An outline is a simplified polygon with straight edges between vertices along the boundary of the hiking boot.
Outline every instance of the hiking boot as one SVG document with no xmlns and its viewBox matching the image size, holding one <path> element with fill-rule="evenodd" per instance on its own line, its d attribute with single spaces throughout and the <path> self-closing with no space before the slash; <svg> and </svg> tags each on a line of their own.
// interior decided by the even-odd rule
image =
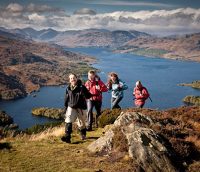
<svg viewBox="0 0 200 172">
<path fill-rule="evenodd" d="M 92 127 L 89 126 L 85 129 L 88 131 L 92 131 Z"/>
<path fill-rule="evenodd" d="M 72 127 L 72 123 L 66 123 L 65 130 L 65 132 L 66 136 L 62 137 L 61 140 L 67 143 L 71 143 L 71 139 Z"/>
<path fill-rule="evenodd" d="M 86 138 L 86 129 L 81 129 L 80 131 L 82 141 L 83 140 L 87 139 Z"/>
<path fill-rule="evenodd" d="M 70 137 L 63 136 L 61 139 L 62 141 L 67 143 L 71 143 L 71 141 Z"/>
</svg>

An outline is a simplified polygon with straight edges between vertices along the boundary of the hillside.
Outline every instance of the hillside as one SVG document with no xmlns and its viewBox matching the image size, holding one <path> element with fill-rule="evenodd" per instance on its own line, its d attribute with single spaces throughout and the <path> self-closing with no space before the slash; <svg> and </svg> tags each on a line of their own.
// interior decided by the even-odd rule
<svg viewBox="0 0 200 172">
<path fill-rule="evenodd" d="M 41 86 L 54 85 L 58 85 L 65 84 L 67 80 L 67 75 L 71 72 L 75 72 L 79 74 L 85 73 L 91 68 L 90 65 L 95 60 L 88 56 L 65 51 L 57 46 L 50 45 L 46 43 L 38 43 L 33 41 L 29 41 L 21 38 L 15 38 L 8 37 L 4 34 L 0 36 L 0 58 L 1 62 L 0 67 L 0 99 L 13 99 L 26 96 L 27 94 L 39 89 Z"/>
<path fill-rule="evenodd" d="M 54 30 L 52 29 L 48 29 L 40 30 L 38 31 L 31 28 L 26 28 L 22 29 L 3 29 L 13 34 L 16 34 L 24 36 L 24 37 L 33 39 L 33 40 L 50 42 L 59 45 L 66 47 L 116 47 L 120 46 L 126 42 L 139 37 L 149 37 L 150 35 L 143 32 L 141 32 L 133 30 L 127 31 L 121 30 L 111 31 L 103 29 L 92 29 L 80 30 L 76 30 L 62 31 L 64 32 Z"/>
<path fill-rule="evenodd" d="M 116 52 L 125 53 L 130 53 L 147 56 L 154 57 L 161 57 L 178 60 L 189 60 L 196 61 L 200 62 L 200 33 L 195 33 L 197 34 L 190 34 L 181 36 L 167 37 L 158 38 L 158 37 L 139 38 L 137 39 L 131 40 L 123 45 L 123 46 L 117 48 Z"/>
<path fill-rule="evenodd" d="M 91 29 L 87 29 L 89 30 L 73 31 L 67 31 L 63 33 L 61 33 L 52 39 L 50 39 L 50 41 L 59 45 L 70 47 L 117 47 L 125 43 L 126 42 L 139 37 L 146 37 L 151 36 L 145 33 L 136 31 L 125 31 L 121 30 L 111 31 L 105 30 Z"/>
<path fill-rule="evenodd" d="M 183 60 L 200 61 L 200 33 L 189 34 L 185 35 L 177 35 L 165 37 L 158 37 L 150 35 L 146 33 L 133 30 L 126 31 L 124 30 L 119 30 L 111 31 L 103 29 L 96 29 L 76 30 L 62 31 L 58 31 L 51 29 L 35 30 L 31 28 L 17 29 L 10 29 L 0 28 L 1 32 L 8 32 L 15 35 L 29 39 L 44 42 L 49 42 L 65 47 L 105 47 L 110 48 L 114 50 L 114 52 L 125 53 L 131 53 L 145 56 L 150 57 L 159 57 L 172 59 L 179 60 Z"/>
<path fill-rule="evenodd" d="M 166 150 L 154 150 L 156 145 L 146 144 L 149 142 L 148 135 L 143 135 L 142 140 L 137 143 L 144 146 L 140 156 L 134 157 L 143 160 L 148 164 L 140 164 L 136 159 L 132 159 L 127 152 L 127 145 L 126 140 L 121 134 L 121 129 L 127 126 L 121 126 L 113 139 L 113 146 L 111 152 L 101 152 L 92 153 L 88 151 L 88 146 L 91 147 L 95 142 L 101 138 L 103 138 L 113 125 L 107 126 L 104 128 L 99 128 L 94 131 L 88 133 L 86 141 L 81 141 L 79 136 L 76 132 L 76 126 L 74 129 L 72 140 L 72 144 L 67 144 L 61 141 L 60 139 L 64 133 L 64 126 L 63 125 L 50 129 L 49 129 L 37 134 L 27 135 L 19 135 L 14 138 L 10 137 L 0 140 L 0 153 L 1 157 L 0 162 L 0 170 L 5 171 L 83 171 L 87 172 L 102 171 L 118 172 L 122 171 L 126 172 L 130 171 L 134 171 L 138 172 L 142 170 L 145 171 L 148 169 L 142 169 L 142 165 L 153 164 L 145 167 L 150 169 L 161 163 L 160 161 L 153 161 L 149 158 L 156 156 L 156 152 L 160 156 L 161 160 Z M 170 153 L 171 160 L 178 171 L 183 171 L 196 172 L 200 167 L 199 155 L 200 151 L 199 129 L 199 120 L 200 108 L 193 106 L 191 107 L 185 107 L 175 108 L 164 111 L 160 111 L 149 109 L 138 109 L 132 108 L 124 110 L 125 118 L 127 113 L 126 121 L 132 121 L 133 129 L 140 131 L 145 129 L 156 133 L 154 139 L 158 139 L 157 146 L 162 139 L 166 146 L 167 152 Z M 133 119 L 131 118 L 132 113 L 138 115 L 143 118 Z M 145 157 L 141 156 L 149 150 L 153 151 Z M 134 138 L 135 141 L 140 138 Z M 129 132 L 125 130 L 122 132 Z M 165 168 L 163 171 L 167 171 Z"/>
</svg>

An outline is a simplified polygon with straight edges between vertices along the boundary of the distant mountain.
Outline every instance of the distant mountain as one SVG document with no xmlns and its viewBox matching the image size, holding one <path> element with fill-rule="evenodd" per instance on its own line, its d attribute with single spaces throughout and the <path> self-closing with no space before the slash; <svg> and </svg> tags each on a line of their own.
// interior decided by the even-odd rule
<svg viewBox="0 0 200 172">
<path fill-rule="evenodd" d="M 26 38 L 33 39 L 33 40 L 50 42 L 56 44 L 63 46 L 70 47 L 116 47 L 120 46 L 126 42 L 141 37 L 150 37 L 147 33 L 135 31 L 133 30 L 129 31 L 125 31 L 121 30 L 111 31 L 104 29 L 94 29 L 78 30 L 74 30 L 64 31 L 62 32 L 51 29 L 45 29 L 38 31 L 31 28 L 26 28 L 22 29 L 17 29 L 5 30 L 10 33 L 15 34 L 22 35 Z M 4 30 L 5 29 L 0 28 L 0 30 Z"/>
<path fill-rule="evenodd" d="M 16 33 L 13 33 L 9 31 L 10 32 L 5 31 L 7 30 L 3 28 L 0 28 L 0 35 L 3 36 L 4 36 L 11 39 L 26 39 L 25 35 Z"/>
<path fill-rule="evenodd" d="M 114 31 L 95 29 L 86 29 L 88 30 L 72 31 L 66 31 L 57 35 L 57 36 L 49 40 L 50 41 L 59 45 L 70 47 L 116 47 L 120 46 L 126 42 L 139 37 L 147 37 L 151 36 L 149 35 L 148 34 L 136 31 L 126 31 L 120 30 Z"/>
<path fill-rule="evenodd" d="M 195 34 L 190 34 L 179 36 L 159 37 L 142 37 L 125 42 L 122 46 L 117 48 L 116 52 L 125 53 L 129 53 L 147 56 L 156 57 L 161 57 L 180 60 L 189 60 L 196 61 L 200 62 L 200 33 L 193 33 Z"/>
<path fill-rule="evenodd" d="M 11 34 L 16 35 L 22 38 L 32 39 L 34 40 L 45 41 L 51 39 L 59 34 L 59 32 L 55 30 L 48 28 L 50 29 L 46 29 L 40 30 L 38 31 L 32 28 L 28 28 L 20 29 L 19 28 L 13 29 L 6 29 L 2 27 L 0 27 L 0 31 L 3 31 Z"/>
</svg>

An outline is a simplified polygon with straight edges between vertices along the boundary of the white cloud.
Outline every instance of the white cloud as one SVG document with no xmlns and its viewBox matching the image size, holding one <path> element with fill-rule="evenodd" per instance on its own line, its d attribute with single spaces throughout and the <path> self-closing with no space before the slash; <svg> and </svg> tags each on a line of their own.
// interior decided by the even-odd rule
<svg viewBox="0 0 200 172">
<path fill-rule="evenodd" d="M 172 34 L 183 33 L 200 32 L 200 9 L 186 8 L 181 8 L 173 10 L 166 10 L 144 11 L 131 12 L 123 11 L 118 11 L 110 13 L 105 13 L 93 15 L 89 15 L 75 14 L 70 16 L 66 14 L 66 12 L 60 9 L 55 8 L 48 6 L 41 6 L 38 8 L 33 4 L 28 5 L 21 8 L 19 4 L 11 5 L 11 4 L 5 8 L 0 10 L 0 26 L 10 28 L 14 28 L 18 27 L 22 28 L 27 27 L 32 27 L 36 29 L 42 29 L 50 27 L 57 30 L 76 30 L 94 28 L 106 29 L 117 30 L 121 29 L 126 30 L 135 30 L 142 31 L 155 34 L 164 35 L 168 35 Z"/>
<path fill-rule="evenodd" d="M 22 12 L 24 8 L 22 8 L 24 7 L 19 4 L 15 3 L 12 3 L 8 5 L 6 9 L 7 10 L 11 12 Z"/>
<path fill-rule="evenodd" d="M 87 8 L 82 8 L 80 9 L 75 11 L 74 14 L 81 15 L 96 15 L 96 12 L 94 10 Z"/>
<path fill-rule="evenodd" d="M 45 21 L 46 21 L 46 20 L 45 16 L 41 15 L 36 14 L 38 13 L 34 13 L 30 15 L 29 14 L 28 19 L 31 20 L 38 22 Z"/>
</svg>

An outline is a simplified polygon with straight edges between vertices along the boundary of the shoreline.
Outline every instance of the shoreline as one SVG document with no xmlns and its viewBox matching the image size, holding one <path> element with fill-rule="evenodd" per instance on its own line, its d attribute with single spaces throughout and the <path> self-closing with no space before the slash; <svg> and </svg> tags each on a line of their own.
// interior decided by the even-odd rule
<svg viewBox="0 0 200 172">
<path fill-rule="evenodd" d="M 134 55 L 141 56 L 148 58 L 157 58 L 170 60 L 177 61 L 189 62 L 198 63 L 199 65 L 200 61 L 200 60 L 195 60 L 183 58 L 174 58 L 170 57 L 156 56 L 147 55 L 134 53 L 132 52 L 123 52 L 119 50 L 114 50 L 111 52 L 115 53 L 124 54 L 130 54 Z"/>
</svg>

